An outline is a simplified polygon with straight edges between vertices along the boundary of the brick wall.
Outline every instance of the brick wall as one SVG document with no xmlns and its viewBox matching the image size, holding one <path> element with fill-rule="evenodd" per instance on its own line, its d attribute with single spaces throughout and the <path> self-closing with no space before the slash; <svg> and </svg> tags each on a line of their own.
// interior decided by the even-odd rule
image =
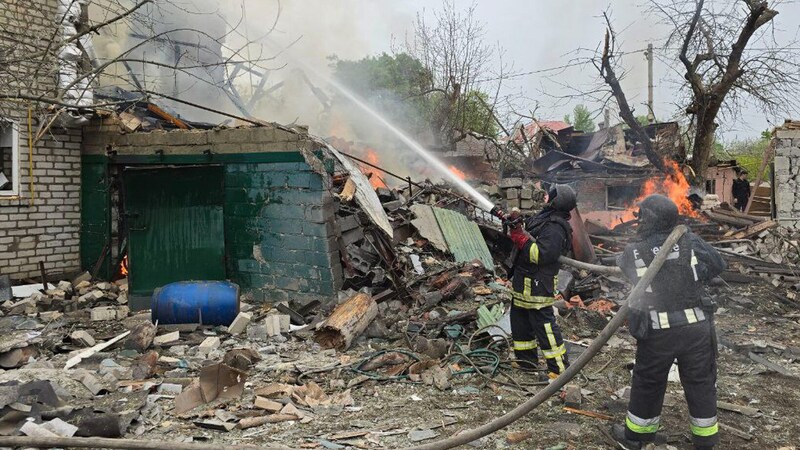
<svg viewBox="0 0 800 450">
<path fill-rule="evenodd" d="M 306 162 L 264 164 L 230 164 L 225 166 L 225 232 L 229 275 L 241 285 L 249 287 L 254 298 L 275 301 L 286 300 L 298 293 L 325 296 L 332 296 L 341 284 L 342 275 L 333 224 L 334 200 L 324 185 L 323 176 L 314 172 Z"/>
<path fill-rule="evenodd" d="M 800 186 L 800 130 L 778 129 L 775 136 L 776 154 L 774 161 L 774 172 L 775 178 L 774 189 L 776 212 L 776 216 L 783 226 L 794 228 L 800 227 Z"/>
<path fill-rule="evenodd" d="M 27 127 L 28 105 L 20 102 L 0 102 L 0 117 L 15 121 L 19 126 L 20 193 L 15 197 L 0 197 L 0 274 L 8 274 L 14 279 L 39 276 L 38 262 L 43 261 L 48 273 L 61 273 L 79 270 L 79 210 L 81 129 L 52 128 L 32 149 L 32 161 L 29 155 Z M 9 34 L 3 37 L 3 47 L 13 41 L 17 42 L 3 58 L 10 61 L 24 60 L 27 55 L 44 49 L 55 27 L 56 3 L 52 0 L 33 1 L 4 0 L 0 12 L 0 29 Z M 12 63 L 0 69 L 0 81 L 6 89 L 10 88 L 34 95 L 51 95 L 55 87 L 56 65 L 46 58 L 42 64 Z M 32 109 L 34 133 L 38 128 L 40 119 L 49 117 L 42 113 L 41 105 L 34 103 Z M 31 75 L 38 67 L 38 74 L 34 79 Z"/>
</svg>

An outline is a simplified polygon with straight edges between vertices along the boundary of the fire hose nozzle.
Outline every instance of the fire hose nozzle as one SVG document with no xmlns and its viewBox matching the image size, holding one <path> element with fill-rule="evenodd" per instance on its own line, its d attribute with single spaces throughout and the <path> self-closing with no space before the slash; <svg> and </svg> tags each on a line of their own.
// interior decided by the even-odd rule
<svg viewBox="0 0 800 450">
<path fill-rule="evenodd" d="M 499 205 L 495 205 L 490 211 L 491 214 L 496 217 L 502 221 L 504 226 L 516 227 L 523 222 L 523 217 L 521 213 L 518 208 L 512 208 L 511 214 L 506 214 Z"/>
<path fill-rule="evenodd" d="M 504 212 L 499 205 L 495 205 L 490 211 L 490 215 L 491 214 L 501 220 L 505 220 L 505 214 Z"/>
</svg>

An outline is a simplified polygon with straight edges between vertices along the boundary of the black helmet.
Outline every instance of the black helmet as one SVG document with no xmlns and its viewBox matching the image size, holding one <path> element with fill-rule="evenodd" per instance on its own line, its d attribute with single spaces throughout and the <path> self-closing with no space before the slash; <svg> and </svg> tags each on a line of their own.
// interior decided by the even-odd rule
<svg viewBox="0 0 800 450">
<path fill-rule="evenodd" d="M 570 212 L 577 206 L 577 198 L 574 189 L 568 185 L 560 185 L 558 184 L 551 187 L 548 193 L 548 201 L 556 211 Z"/>
<path fill-rule="evenodd" d="M 639 226 L 639 232 L 643 233 L 672 230 L 678 222 L 679 212 L 677 205 L 672 200 L 665 196 L 658 194 L 654 194 L 647 197 L 639 203 L 639 210 L 638 214 Z"/>
</svg>

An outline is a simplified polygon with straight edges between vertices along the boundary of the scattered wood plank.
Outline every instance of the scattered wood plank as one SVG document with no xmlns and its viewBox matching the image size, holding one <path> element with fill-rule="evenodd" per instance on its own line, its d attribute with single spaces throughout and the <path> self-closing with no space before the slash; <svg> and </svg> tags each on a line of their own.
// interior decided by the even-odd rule
<svg viewBox="0 0 800 450">
<path fill-rule="evenodd" d="M 751 407 L 738 405 L 731 403 L 717 400 L 717 408 L 728 411 L 736 412 L 752 418 L 759 417 L 763 414 L 758 409 Z"/>
<path fill-rule="evenodd" d="M 147 109 L 154 114 L 160 118 L 166 121 L 171 123 L 175 126 L 180 129 L 189 129 L 190 127 L 183 121 L 161 109 L 161 108 L 152 103 L 147 103 Z"/>
<path fill-rule="evenodd" d="M 753 202 L 753 200 L 765 177 L 768 164 L 774 158 L 776 149 L 776 140 L 773 138 L 764 153 L 757 177 L 749 199 L 744 212 L 747 213 L 749 212 Z"/>
<path fill-rule="evenodd" d="M 774 220 L 771 220 L 763 222 L 748 227 L 730 236 L 734 239 L 746 239 L 764 231 L 778 226 L 778 222 Z"/>
<path fill-rule="evenodd" d="M 614 420 L 615 419 L 611 416 L 591 411 L 584 410 L 567 407 L 563 407 L 563 410 L 573 414 L 583 415 L 585 416 L 608 421 Z"/>
<path fill-rule="evenodd" d="M 739 218 L 730 216 L 716 212 L 710 211 L 704 211 L 704 214 L 709 218 L 716 222 L 724 224 L 729 225 L 740 227 L 747 227 L 753 225 L 753 221 L 746 219 Z"/>
<path fill-rule="evenodd" d="M 64 369 L 69 369 L 79 364 L 83 359 L 91 356 L 113 345 L 130 334 L 130 331 L 126 331 L 110 340 L 96 345 L 80 352 L 74 356 L 68 359 Z"/>
<path fill-rule="evenodd" d="M 727 203 L 723 203 L 720 207 L 711 209 L 713 212 L 722 214 L 738 218 L 749 220 L 755 223 L 762 222 L 766 220 L 763 216 L 758 216 L 744 213 L 734 208 Z"/>
<path fill-rule="evenodd" d="M 719 427 L 724 430 L 742 439 L 749 441 L 753 439 L 753 435 L 750 434 L 726 424 L 723 423 L 719 423 Z"/>
<path fill-rule="evenodd" d="M 765 358 L 754 353 L 750 352 L 748 356 L 751 360 L 764 366 L 771 370 L 781 374 L 788 377 L 796 377 L 793 373 L 784 367 L 780 365 L 774 363 Z"/>
</svg>

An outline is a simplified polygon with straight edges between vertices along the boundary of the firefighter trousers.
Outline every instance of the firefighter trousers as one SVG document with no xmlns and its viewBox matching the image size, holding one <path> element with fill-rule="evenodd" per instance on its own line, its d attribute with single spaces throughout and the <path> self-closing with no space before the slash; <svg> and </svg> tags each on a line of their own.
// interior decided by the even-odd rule
<svg viewBox="0 0 800 450">
<path fill-rule="evenodd" d="M 710 321 L 704 320 L 693 324 L 667 329 L 651 330 L 645 339 L 638 341 L 630 395 L 630 399 L 626 421 L 626 437 L 631 440 L 649 442 L 655 438 L 655 433 L 659 429 L 661 412 L 670 369 L 676 359 L 680 378 L 683 387 L 690 415 L 690 427 L 695 447 L 712 447 L 719 442 L 718 431 L 716 399 L 716 351 L 712 339 L 713 326 Z"/>
<path fill-rule="evenodd" d="M 547 363 L 547 367 L 550 372 L 558 374 L 562 373 L 568 365 L 567 355 L 560 330 L 556 323 L 552 305 L 537 309 L 529 309 L 512 304 L 510 317 L 515 357 L 522 361 L 527 368 L 535 368 L 538 361 L 537 347 L 541 349 Z"/>
</svg>

